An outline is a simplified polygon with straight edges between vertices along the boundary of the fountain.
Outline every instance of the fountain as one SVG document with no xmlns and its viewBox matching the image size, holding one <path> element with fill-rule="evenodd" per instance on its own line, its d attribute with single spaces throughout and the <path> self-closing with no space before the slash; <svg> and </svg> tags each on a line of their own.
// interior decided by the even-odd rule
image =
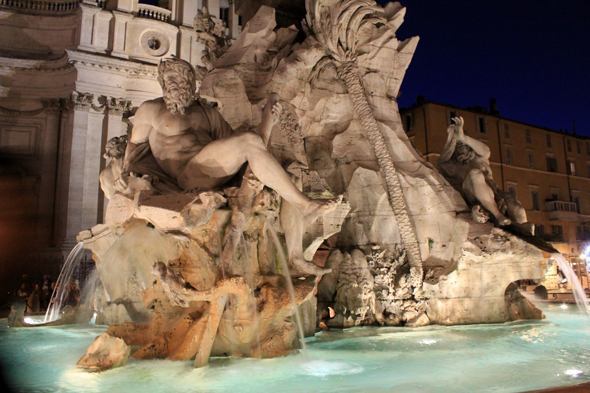
<svg viewBox="0 0 590 393">
<path fill-rule="evenodd" d="M 524 298 L 515 303 L 504 295 L 509 284 L 521 278 L 543 279 L 553 247 L 532 236 L 532 227 L 518 201 L 495 187 L 483 144 L 464 135 L 462 119 L 456 119 L 436 170 L 415 151 L 403 130 L 395 98 L 418 41 L 417 36 L 400 42 L 395 34 L 406 12 L 398 2 L 381 7 L 367 0 L 307 0 L 303 35 L 295 26 L 277 28 L 274 8 L 262 6 L 230 47 L 208 48 L 197 74 L 188 63 L 174 58 L 161 62 L 158 70 L 165 97 L 143 103 L 136 113 L 131 138 L 118 138 L 107 144 L 111 161 L 101 176 L 101 184 L 109 200 L 105 222 L 79 234 L 78 241 L 93 254 L 106 295 L 97 312 L 97 325 L 31 329 L 17 338 L 10 331 L 0 345 L 25 345 L 42 337 L 69 351 L 48 384 L 58 391 L 116 390 L 122 385 L 146 391 L 156 382 L 173 391 L 228 390 L 238 382 L 243 390 L 270 391 L 327 390 L 342 382 L 351 391 L 397 388 L 413 391 L 458 391 L 451 378 L 462 374 L 465 391 L 482 391 L 478 378 L 487 386 L 509 372 L 515 389 L 529 389 L 584 380 L 584 355 L 554 323 L 540 320 L 542 312 Z M 578 315 L 549 307 L 542 310 L 556 321 L 569 320 L 575 327 L 576 341 L 588 338 Z M 477 161 L 477 170 L 460 179 L 452 177 L 469 160 Z M 325 326 L 346 329 L 315 334 L 317 322 L 328 309 Z M 193 102 L 196 74 L 204 75 L 197 100 Z M 26 371 L 32 355 L 26 353 L 15 361 Z M 93 375 L 71 367 L 77 360 L 79 366 L 92 372 L 125 367 Z M 568 352 L 554 361 L 545 361 L 562 347 Z M 307 345 L 309 356 L 287 356 Z M 37 387 L 43 383 L 34 379 L 18 386 Z"/>
</svg>

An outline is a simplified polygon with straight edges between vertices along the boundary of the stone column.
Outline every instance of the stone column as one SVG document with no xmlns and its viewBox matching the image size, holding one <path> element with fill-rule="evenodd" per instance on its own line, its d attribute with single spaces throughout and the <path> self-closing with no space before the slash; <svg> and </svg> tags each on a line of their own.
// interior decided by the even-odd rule
<svg viewBox="0 0 590 393">
<path fill-rule="evenodd" d="M 65 251 L 71 249 L 76 242 L 75 238 L 81 230 L 88 229 L 98 223 L 99 187 L 99 178 L 102 149 L 102 142 L 104 115 L 104 107 L 93 106 L 94 94 L 74 92 L 72 96 L 72 110 L 69 124 L 71 132 L 62 145 L 64 158 L 61 163 L 60 174 L 60 182 L 61 214 L 65 214 L 65 238 L 61 248 Z"/>
<path fill-rule="evenodd" d="M 51 99 L 47 100 L 43 100 L 42 104 L 46 113 L 46 123 L 42 134 L 41 147 L 41 179 L 39 193 L 39 226 L 37 230 L 38 235 L 43 244 L 52 245 L 53 241 L 55 190 L 57 171 L 58 147 L 62 106 L 59 99 Z"/>
</svg>

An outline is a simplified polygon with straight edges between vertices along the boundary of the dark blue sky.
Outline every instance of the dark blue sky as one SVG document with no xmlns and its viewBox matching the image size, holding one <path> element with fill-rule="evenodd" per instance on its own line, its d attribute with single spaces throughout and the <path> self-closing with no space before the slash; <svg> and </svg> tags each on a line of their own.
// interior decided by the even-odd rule
<svg viewBox="0 0 590 393">
<path fill-rule="evenodd" d="M 556 130 L 567 129 L 572 132 L 572 121 L 575 120 L 578 134 L 590 136 L 590 0 L 403 0 L 402 4 L 407 10 L 404 24 L 398 29 L 398 39 L 403 39 L 417 35 L 421 37 L 418 48 L 401 87 L 400 107 L 409 107 L 420 93 L 430 100 L 461 106 L 488 106 L 490 97 L 495 97 L 502 116 Z"/>
</svg>

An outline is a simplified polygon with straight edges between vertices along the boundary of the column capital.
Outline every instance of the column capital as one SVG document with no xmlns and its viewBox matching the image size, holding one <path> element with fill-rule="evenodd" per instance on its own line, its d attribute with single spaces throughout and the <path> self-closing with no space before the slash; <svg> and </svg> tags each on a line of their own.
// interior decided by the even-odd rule
<svg viewBox="0 0 590 393">
<path fill-rule="evenodd" d="M 108 114 L 111 115 L 122 116 L 126 112 L 130 110 L 132 106 L 132 101 L 122 98 L 108 97 L 106 102 L 106 106 L 108 110 Z"/>
<path fill-rule="evenodd" d="M 53 99 L 49 99 L 43 100 L 41 101 L 43 108 L 46 113 L 50 113 L 55 114 L 59 113 L 63 108 L 62 102 L 59 98 L 55 98 Z"/>
<path fill-rule="evenodd" d="M 71 95 L 69 108 L 81 111 L 89 111 L 93 106 L 94 94 L 75 91 Z"/>
</svg>

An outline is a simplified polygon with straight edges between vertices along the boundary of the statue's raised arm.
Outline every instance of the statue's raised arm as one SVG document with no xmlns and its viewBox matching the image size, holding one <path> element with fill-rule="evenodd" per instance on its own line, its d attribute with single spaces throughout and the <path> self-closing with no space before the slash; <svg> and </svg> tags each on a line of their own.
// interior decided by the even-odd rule
<svg viewBox="0 0 590 393">
<path fill-rule="evenodd" d="M 454 188 L 460 192 L 465 200 L 472 208 L 473 216 L 476 221 L 483 222 L 487 220 L 487 213 L 491 214 L 497 226 L 506 226 L 511 224 L 513 220 L 520 225 L 526 223 L 526 214 L 524 209 L 515 197 L 499 188 L 494 181 L 489 163 L 490 151 L 489 147 L 482 142 L 466 135 L 463 128 L 464 122 L 462 117 L 452 118 L 453 122 L 447 129 L 448 137 L 437 163 L 438 169 Z M 527 231 L 532 232 L 532 225 L 527 225 Z"/>
</svg>

